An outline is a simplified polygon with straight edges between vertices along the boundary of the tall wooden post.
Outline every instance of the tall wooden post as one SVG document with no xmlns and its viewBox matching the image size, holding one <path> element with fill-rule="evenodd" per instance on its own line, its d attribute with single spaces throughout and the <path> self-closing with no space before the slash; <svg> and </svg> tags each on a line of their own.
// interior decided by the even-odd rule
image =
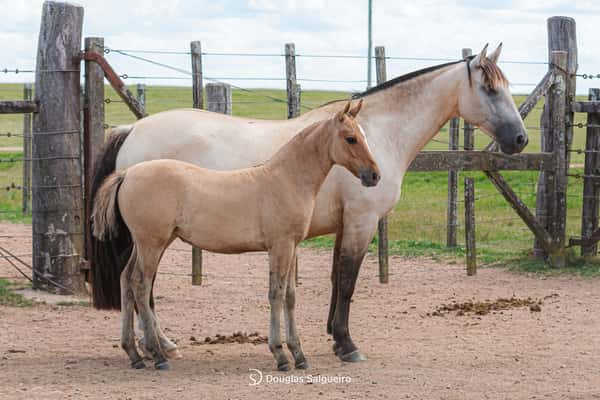
<svg viewBox="0 0 600 400">
<path fill-rule="evenodd" d="M 589 238 L 594 230 L 598 227 L 598 210 L 600 199 L 600 187 L 597 183 L 591 176 L 595 176 L 600 175 L 600 113 L 588 113 L 587 118 L 586 141 L 586 148 L 584 169 L 583 198 L 581 237 L 583 239 Z M 597 243 L 590 246 L 581 246 L 581 256 L 591 256 L 597 254 Z M 591 101 L 600 101 L 600 89 L 596 88 L 590 88 L 588 98 Z"/>
<path fill-rule="evenodd" d="M 195 108 L 204 109 L 203 90 L 203 77 L 202 66 L 201 41 L 192 41 L 190 44 L 191 53 L 192 73 L 193 102 Z"/>
<path fill-rule="evenodd" d="M 39 112 L 33 115 L 32 166 L 32 193 L 33 273 L 34 287 L 62 293 L 69 292 L 85 293 L 84 280 L 79 266 L 84 249 L 84 209 L 81 179 L 82 174 L 80 132 L 80 56 L 83 19 L 83 8 L 66 3 L 46 1 L 43 5 L 36 66 L 35 99 L 39 104 Z M 49 279 L 68 289 L 62 289 L 45 278 Z"/>
<path fill-rule="evenodd" d="M 191 53 L 192 73 L 193 108 L 204 109 L 203 81 L 202 72 L 201 42 L 199 41 L 192 41 L 190 44 Z M 202 260 L 202 250 L 194 245 L 192 248 L 192 285 L 202 285 L 202 280 L 203 263 Z"/>
<path fill-rule="evenodd" d="M 464 150 L 469 151 L 474 149 L 474 129 L 472 125 L 465 121 L 464 122 Z M 472 55 L 472 49 L 468 48 L 462 48 L 462 58 L 464 59 Z"/>
<path fill-rule="evenodd" d="M 285 46 L 285 55 L 286 77 L 286 85 L 288 108 L 288 118 L 294 118 L 300 115 L 300 103 L 297 95 L 298 91 L 297 87 L 296 74 L 295 49 L 294 43 L 287 43 Z"/>
<path fill-rule="evenodd" d="M 539 222 L 550 232 L 560 233 L 560 229 L 556 232 L 556 224 L 561 227 L 563 222 L 554 220 L 557 203 L 562 201 L 554 196 L 555 178 L 559 172 L 567 174 L 570 157 L 568 150 L 572 139 L 573 129 L 571 125 L 573 120 L 570 104 L 575 97 L 575 74 L 577 70 L 577 58 L 576 25 L 574 19 L 567 17 L 552 17 L 547 20 L 548 38 L 548 46 L 549 68 L 562 74 L 564 78 L 566 107 L 563 117 L 565 126 L 564 128 L 565 154 L 562 159 L 565 165 L 560 166 L 561 171 L 555 171 L 555 173 L 541 172 L 538 179 L 538 189 L 536 203 L 536 215 Z M 541 147 L 543 152 L 556 152 L 554 140 L 555 136 L 555 127 L 552 125 L 554 118 L 551 114 L 550 105 L 550 99 L 553 95 L 551 89 L 547 96 L 541 119 Z M 552 55 L 554 51 L 566 51 L 566 62 L 564 70 L 560 71 L 553 64 Z M 538 241 L 534 241 L 534 254 L 542 259 L 548 256 Z M 565 242 L 563 237 L 560 242 Z M 554 238 L 559 239 L 552 234 Z"/>
<path fill-rule="evenodd" d="M 31 120 L 32 118 L 30 113 L 23 113 L 23 173 L 22 196 L 22 212 L 26 215 L 30 213 L 31 174 L 31 167 L 32 163 L 31 158 L 31 144 L 32 140 L 31 125 Z M 28 101 L 32 100 L 32 84 L 26 83 L 24 86 L 24 100 Z"/>
<path fill-rule="evenodd" d="M 141 83 L 136 84 L 137 100 L 142 110 L 146 113 L 147 113 L 146 106 L 146 85 Z"/>
<path fill-rule="evenodd" d="M 379 279 L 380 283 L 389 283 L 389 256 L 388 251 L 389 247 L 388 236 L 388 223 L 387 216 L 385 216 L 378 221 L 378 249 L 379 271 Z M 386 81 L 387 79 L 386 65 L 385 50 L 385 46 L 375 46 L 376 77 L 378 85 Z"/>
<path fill-rule="evenodd" d="M 457 243 L 458 211 L 458 171 L 454 170 L 450 170 L 448 173 L 448 193 L 447 216 L 447 247 L 455 247 Z M 449 150 L 458 150 L 459 146 L 459 139 L 460 119 L 457 117 L 451 119 L 449 125 Z"/>
<path fill-rule="evenodd" d="M 85 93 L 83 105 L 84 153 L 84 185 L 86 201 L 86 221 L 88 221 L 91 214 L 92 206 L 89 202 L 92 179 L 93 169 L 94 163 L 102 147 L 104 140 L 105 106 L 104 100 L 105 96 L 104 89 L 104 73 L 102 69 L 96 62 L 90 61 L 85 61 Z M 100 37 L 89 37 L 84 39 L 85 52 L 95 53 L 103 55 L 104 45 L 104 39 Z M 86 230 L 86 257 L 89 258 L 91 250 L 91 232 L 89 223 L 85 223 L 84 226 Z"/>
<path fill-rule="evenodd" d="M 230 115 L 232 114 L 232 96 L 231 85 L 224 83 L 208 83 L 206 86 L 207 110 L 214 112 Z"/>
<path fill-rule="evenodd" d="M 467 275 L 470 276 L 475 275 L 477 267 L 476 262 L 476 248 L 475 225 L 475 219 L 474 202 L 475 198 L 474 185 L 474 179 L 470 177 L 465 177 L 464 184 L 465 215 L 465 233 L 466 255 L 466 265 Z"/>
</svg>

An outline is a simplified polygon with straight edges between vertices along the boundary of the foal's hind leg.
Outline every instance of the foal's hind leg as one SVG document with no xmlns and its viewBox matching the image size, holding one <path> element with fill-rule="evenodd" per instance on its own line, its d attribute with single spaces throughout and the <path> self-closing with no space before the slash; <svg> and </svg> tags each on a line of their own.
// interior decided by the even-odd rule
<svg viewBox="0 0 600 400">
<path fill-rule="evenodd" d="M 280 333 L 280 322 L 285 294 L 288 283 L 288 279 L 294 254 L 295 246 L 294 242 L 284 242 L 273 246 L 269 251 L 269 261 L 270 265 L 269 282 L 269 298 L 271 310 L 270 328 L 270 332 L 268 340 L 269 348 L 276 360 L 278 369 L 282 371 L 287 371 L 290 369 L 289 362 L 283 351 Z"/>
<path fill-rule="evenodd" d="M 133 328 L 134 310 L 134 295 L 129 283 L 130 283 L 132 270 L 135 264 L 135 249 L 130 259 L 130 260 L 121 274 L 120 280 L 121 292 L 121 309 L 122 323 L 121 346 L 129 356 L 133 368 L 137 369 L 144 368 L 145 365 L 135 346 L 135 340 Z"/>
<path fill-rule="evenodd" d="M 288 348 L 294 357 L 295 363 L 295 367 L 301 369 L 307 369 L 308 365 L 301 347 L 300 341 L 296 326 L 295 317 L 295 299 L 296 283 L 295 274 L 297 266 L 296 261 L 296 252 L 294 252 L 294 257 L 292 261 L 290 271 L 288 275 L 288 280 L 285 301 L 286 340 Z"/>
<path fill-rule="evenodd" d="M 132 285 L 139 314 L 142 320 L 144 331 L 145 347 L 150 353 L 155 362 L 155 369 L 168 369 L 169 365 L 159 340 L 156 325 L 155 316 L 150 307 L 150 296 L 153 277 L 156 272 L 160 258 L 161 253 L 156 251 L 155 246 L 142 246 L 138 244 L 138 262 L 132 274 Z"/>
</svg>

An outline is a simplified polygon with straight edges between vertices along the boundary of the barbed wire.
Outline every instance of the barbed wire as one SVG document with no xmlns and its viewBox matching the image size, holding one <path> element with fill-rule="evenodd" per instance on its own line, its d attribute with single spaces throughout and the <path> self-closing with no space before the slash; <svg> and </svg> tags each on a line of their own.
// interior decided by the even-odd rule
<svg viewBox="0 0 600 400">
<path fill-rule="evenodd" d="M 10 73 L 18 74 L 21 73 L 33 73 L 36 71 L 32 69 L 27 69 L 13 68 L 11 69 L 7 68 L 3 68 L 5 69 L 0 69 L 0 72 L 7 74 Z"/>
</svg>

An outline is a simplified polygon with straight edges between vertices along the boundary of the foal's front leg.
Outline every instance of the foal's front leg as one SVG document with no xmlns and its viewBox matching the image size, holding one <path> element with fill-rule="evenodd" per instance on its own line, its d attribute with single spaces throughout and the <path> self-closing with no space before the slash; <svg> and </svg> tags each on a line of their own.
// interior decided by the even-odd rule
<svg viewBox="0 0 600 400">
<path fill-rule="evenodd" d="M 280 322 L 284 299 L 286 290 L 295 248 L 295 243 L 291 242 L 284 242 L 273 246 L 269 251 L 269 262 L 270 266 L 269 277 L 269 299 L 271 311 L 270 328 L 270 332 L 268 340 L 269 348 L 273 354 L 277 362 L 277 368 L 281 371 L 290 371 L 289 362 L 283 351 L 280 333 Z"/>
<path fill-rule="evenodd" d="M 307 369 L 308 365 L 301 347 L 300 341 L 296 326 L 295 317 L 295 308 L 296 274 L 297 262 L 296 264 L 297 257 L 296 250 L 291 265 L 291 269 L 289 273 L 287 288 L 286 292 L 285 309 L 286 335 L 286 339 L 287 345 L 295 360 L 295 367 L 299 369 Z"/>
</svg>

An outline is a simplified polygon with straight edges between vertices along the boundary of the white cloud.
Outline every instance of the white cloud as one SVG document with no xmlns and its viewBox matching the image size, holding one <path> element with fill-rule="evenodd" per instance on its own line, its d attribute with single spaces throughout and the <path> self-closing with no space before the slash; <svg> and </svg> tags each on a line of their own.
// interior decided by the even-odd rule
<svg viewBox="0 0 600 400">
<path fill-rule="evenodd" d="M 294 42 L 298 54 L 342 54 L 365 55 L 367 43 L 367 1 L 353 2 L 338 0 L 259 0 L 237 1 L 147 0 L 143 2 L 127 0 L 78 0 L 85 8 L 85 36 L 104 36 L 107 45 L 114 48 L 188 51 L 190 40 L 201 40 L 205 52 L 237 52 L 282 53 L 285 42 Z M 385 45 L 387 55 L 411 57 L 458 58 L 462 47 L 471 47 L 477 52 L 487 41 L 492 46 L 504 41 L 502 60 L 546 60 L 546 19 L 553 15 L 570 15 L 577 19 L 580 71 L 588 73 L 600 73 L 600 53 L 597 42 L 596 22 L 600 12 L 600 3 L 595 1 L 537 0 L 469 0 L 404 2 L 393 0 L 373 0 L 373 39 L 375 45 Z M 2 57 L 0 68 L 30 68 L 34 65 L 42 2 L 38 0 L 0 1 L 0 10 L 8 10 L 1 28 L 0 50 Z M 205 75 L 221 77 L 284 77 L 284 64 L 282 58 L 262 57 L 229 57 L 205 56 L 204 61 Z M 366 61 L 351 59 L 316 59 L 298 57 L 298 78 L 349 80 L 366 80 Z M 120 73 L 141 76 L 177 76 L 177 73 L 111 53 L 108 57 Z M 535 83 L 547 68 L 543 65 L 502 64 L 503 68 L 511 81 L 517 83 Z M 387 76 L 392 77 L 437 62 L 389 60 Z M 302 82 L 304 88 L 362 90 L 364 83 L 336 83 Z M 148 57 L 189 70 L 189 57 L 185 55 L 148 55 Z M 282 82 L 234 81 L 237 85 L 251 87 L 285 87 Z M 29 76 L 0 74 L 0 82 L 31 80 Z M 578 91 L 584 94 L 589 86 L 597 86 L 596 81 L 578 80 Z M 515 87 L 512 91 L 527 92 L 531 87 Z M 166 81 L 148 81 L 162 84 Z"/>
</svg>

